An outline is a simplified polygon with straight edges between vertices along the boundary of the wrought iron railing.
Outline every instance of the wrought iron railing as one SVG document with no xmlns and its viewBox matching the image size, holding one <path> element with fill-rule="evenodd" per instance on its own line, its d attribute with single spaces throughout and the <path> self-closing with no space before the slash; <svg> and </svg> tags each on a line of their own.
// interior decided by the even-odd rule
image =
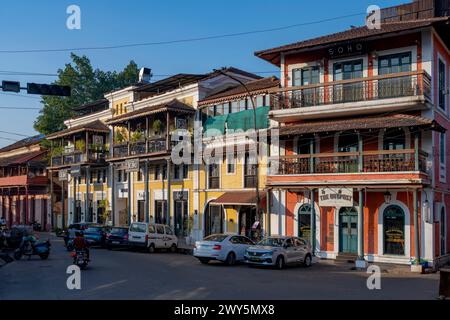
<svg viewBox="0 0 450 320">
<path fill-rule="evenodd" d="M 426 161 L 428 154 L 420 150 L 416 156 L 415 150 L 409 149 L 404 150 L 388 150 L 359 152 L 327 153 L 323 153 L 308 155 L 303 155 L 281 156 L 278 160 L 278 172 L 274 172 L 275 169 L 272 169 L 271 175 L 290 175 L 313 174 L 353 173 L 399 172 L 418 171 L 427 173 Z M 271 165 L 272 168 L 277 168 L 277 166 Z M 273 161 L 277 161 L 274 157 Z"/>
<path fill-rule="evenodd" d="M 119 158 L 131 156 L 142 155 L 168 151 L 166 137 L 163 138 L 150 138 L 145 140 L 134 142 L 118 144 L 113 146 L 113 158 Z"/>
<path fill-rule="evenodd" d="M 273 94 L 273 110 L 316 106 L 343 103 L 377 100 L 392 98 L 418 96 L 422 96 L 427 99 L 431 99 L 431 77 L 424 71 L 417 71 L 415 72 L 408 72 L 357 79 L 336 81 L 312 85 L 294 87 L 279 89 L 277 93 Z"/>
</svg>

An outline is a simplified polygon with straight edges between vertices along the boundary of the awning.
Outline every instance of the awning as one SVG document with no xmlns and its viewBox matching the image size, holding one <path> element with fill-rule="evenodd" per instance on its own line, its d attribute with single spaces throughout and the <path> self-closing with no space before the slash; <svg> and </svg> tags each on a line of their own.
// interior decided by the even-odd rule
<svg viewBox="0 0 450 320">
<path fill-rule="evenodd" d="M 402 114 L 397 114 L 395 115 L 356 118 L 346 119 L 339 119 L 327 121 L 317 121 L 305 122 L 295 125 L 284 126 L 280 128 L 280 136 L 297 135 L 314 133 L 333 132 L 352 130 L 363 130 L 374 129 L 395 128 L 402 127 L 419 128 L 444 132 L 447 130 L 434 120 L 417 116 Z"/>
<path fill-rule="evenodd" d="M 256 206 L 256 191 L 237 191 L 235 192 L 226 192 L 221 196 L 215 200 L 211 201 L 211 204 L 224 205 L 241 205 Z M 265 197 L 265 192 L 259 192 L 262 204 Z"/>
</svg>

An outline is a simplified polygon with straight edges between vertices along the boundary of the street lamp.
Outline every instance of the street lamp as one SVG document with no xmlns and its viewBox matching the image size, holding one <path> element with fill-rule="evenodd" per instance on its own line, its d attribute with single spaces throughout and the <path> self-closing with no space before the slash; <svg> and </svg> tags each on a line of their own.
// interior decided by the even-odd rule
<svg viewBox="0 0 450 320">
<path fill-rule="evenodd" d="M 254 99 L 254 97 L 244 82 L 237 78 L 225 72 L 223 67 L 223 69 L 215 70 L 213 71 L 219 73 L 237 82 L 244 87 L 251 101 L 253 112 L 253 126 L 255 131 L 256 137 L 256 159 L 255 169 L 256 179 L 255 183 L 256 199 L 256 216 L 257 222 L 261 222 L 260 209 L 259 181 L 259 137 L 257 132 L 256 109 L 256 105 Z M 262 227 L 261 225 L 260 223 L 260 227 Z"/>
</svg>

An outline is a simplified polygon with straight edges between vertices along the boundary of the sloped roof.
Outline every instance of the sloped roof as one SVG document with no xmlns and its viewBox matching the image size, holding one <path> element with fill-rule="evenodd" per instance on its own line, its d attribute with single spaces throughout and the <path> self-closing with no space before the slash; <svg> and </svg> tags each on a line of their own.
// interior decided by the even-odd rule
<svg viewBox="0 0 450 320">
<path fill-rule="evenodd" d="M 280 136 L 306 134 L 328 132 L 334 132 L 351 130 L 377 129 L 403 127 L 420 127 L 438 131 L 445 132 L 445 129 L 434 120 L 429 119 L 417 116 L 402 114 L 397 114 L 395 115 L 384 116 L 366 117 L 345 119 L 326 121 L 318 121 L 304 122 L 300 124 L 285 126 L 280 128 Z"/>
<path fill-rule="evenodd" d="M 434 18 L 422 19 L 418 20 L 406 21 L 383 23 L 380 29 L 370 29 L 365 26 L 358 27 L 349 29 L 344 31 L 331 34 L 298 42 L 269 49 L 259 51 L 255 52 L 255 55 L 274 64 L 279 64 L 279 53 L 294 50 L 307 49 L 324 45 L 332 45 L 341 42 L 365 38 L 387 34 L 418 29 L 431 26 L 438 23 L 449 21 L 449 17 L 436 17 Z"/>
<path fill-rule="evenodd" d="M 7 146 L 0 149 L 0 153 L 11 151 L 15 149 L 17 149 L 31 146 L 40 143 L 40 141 L 44 139 L 46 137 L 45 136 L 41 134 L 39 135 L 33 136 L 19 141 Z"/>
<path fill-rule="evenodd" d="M 199 105 L 203 105 L 213 103 L 219 103 L 226 100 L 230 99 L 243 97 L 248 95 L 247 91 L 244 86 L 238 85 L 231 88 L 226 89 L 220 92 L 210 95 L 199 101 Z M 260 94 L 268 91 L 267 89 L 275 88 L 279 87 L 280 83 L 279 79 L 273 76 L 252 81 L 245 83 L 249 91 L 255 94 Z"/>
<path fill-rule="evenodd" d="M 26 153 L 9 157 L 1 158 L 0 159 L 0 166 L 17 165 L 24 164 L 31 161 L 32 160 L 42 160 L 42 156 L 47 152 L 42 150 L 41 151 L 37 151 L 29 153 Z"/>
<path fill-rule="evenodd" d="M 112 124 L 116 124 L 124 122 L 133 119 L 153 114 L 163 112 L 169 111 L 183 113 L 188 113 L 192 114 L 195 113 L 195 109 L 193 107 L 183 103 L 175 99 L 167 103 L 151 106 L 146 107 L 133 111 L 120 115 L 106 121 L 106 123 L 110 125 Z"/>
<path fill-rule="evenodd" d="M 87 131 L 99 132 L 108 133 L 109 129 L 103 122 L 99 120 L 95 120 L 95 121 L 88 123 L 72 127 L 55 133 L 51 134 L 47 136 L 47 139 L 51 140 L 80 132 Z"/>
</svg>

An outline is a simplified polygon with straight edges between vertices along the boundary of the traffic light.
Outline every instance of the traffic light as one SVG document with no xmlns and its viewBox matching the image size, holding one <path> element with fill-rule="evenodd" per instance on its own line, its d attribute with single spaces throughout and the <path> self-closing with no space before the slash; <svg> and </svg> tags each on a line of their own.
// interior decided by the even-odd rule
<svg viewBox="0 0 450 320">
<path fill-rule="evenodd" d="M 71 88 L 70 86 L 66 86 L 54 85 L 44 84 L 28 83 L 27 86 L 27 93 L 30 94 L 46 95 L 51 96 L 70 96 L 71 94 Z"/>
<path fill-rule="evenodd" d="M 20 92 L 20 82 L 12 81 L 2 81 L 2 90 L 5 92 L 13 92 L 17 93 Z"/>
</svg>

